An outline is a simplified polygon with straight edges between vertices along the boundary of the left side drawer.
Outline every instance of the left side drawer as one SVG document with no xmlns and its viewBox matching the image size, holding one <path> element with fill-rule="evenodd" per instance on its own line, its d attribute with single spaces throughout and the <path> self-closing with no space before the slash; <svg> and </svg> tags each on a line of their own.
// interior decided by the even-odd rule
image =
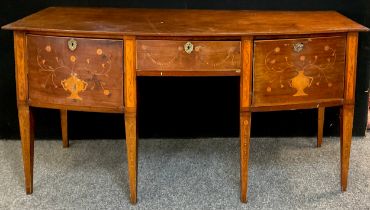
<svg viewBox="0 0 370 210">
<path fill-rule="evenodd" d="M 27 61 L 29 88 L 29 101 L 31 105 L 36 104 L 39 106 L 58 105 L 74 107 L 92 109 L 101 107 L 115 109 L 119 110 L 123 108 L 123 42 L 119 40 L 60 37 L 32 35 L 27 35 Z"/>
</svg>

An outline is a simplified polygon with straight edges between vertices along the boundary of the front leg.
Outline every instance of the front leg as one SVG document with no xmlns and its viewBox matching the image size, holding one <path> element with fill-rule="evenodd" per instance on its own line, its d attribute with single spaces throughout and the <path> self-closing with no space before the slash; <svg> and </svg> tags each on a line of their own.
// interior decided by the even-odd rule
<svg viewBox="0 0 370 210">
<path fill-rule="evenodd" d="M 252 56 L 253 48 L 253 41 L 252 37 L 243 37 L 242 46 L 242 58 L 243 62 L 240 80 L 240 186 L 240 191 L 241 200 L 243 203 L 247 203 L 248 175 L 248 170 L 249 150 L 250 140 L 251 118 L 251 111 L 250 111 L 252 91 L 252 74 L 253 54 Z"/>
<path fill-rule="evenodd" d="M 347 189 L 347 184 L 349 169 L 350 151 L 351 147 L 352 133 L 353 122 L 354 110 L 354 106 L 352 105 L 344 105 L 341 111 L 341 136 L 340 140 L 341 140 L 340 144 L 341 148 L 340 147 L 341 161 L 341 187 L 342 191 L 346 191 Z"/>
<path fill-rule="evenodd" d="M 125 116 L 125 122 L 126 142 L 127 154 L 128 166 L 129 176 L 130 196 L 130 202 L 134 204 L 137 202 L 137 139 L 136 118 L 136 113 L 127 113 L 126 111 Z"/>
<path fill-rule="evenodd" d="M 33 190 L 33 174 L 34 152 L 34 122 L 32 112 L 28 106 L 29 105 L 19 105 L 18 108 L 18 112 L 19 124 L 22 146 L 22 151 L 24 168 L 25 180 L 25 185 L 26 193 L 28 194 L 32 194 Z"/>
<path fill-rule="evenodd" d="M 22 147 L 23 162 L 24 166 L 25 180 L 25 187 L 27 195 L 33 193 L 33 173 L 34 151 L 34 124 L 32 112 L 28 104 L 28 81 L 26 65 L 26 57 L 25 53 L 26 49 L 26 36 L 24 32 L 18 31 L 14 31 L 14 50 L 16 73 L 16 79 L 17 99 L 18 113 L 19 125 Z"/>
<path fill-rule="evenodd" d="M 240 115 L 240 176 L 241 182 L 241 201 L 245 203 L 247 200 L 248 178 L 248 165 L 249 157 L 250 139 L 251 117 L 251 112 L 241 112 Z"/>
<path fill-rule="evenodd" d="M 350 153 L 352 136 L 352 132 L 354 112 L 355 93 L 356 77 L 357 56 L 358 38 L 358 32 L 351 32 L 347 34 L 346 51 L 346 64 L 345 77 L 344 100 L 344 104 L 341 110 L 341 166 L 341 187 L 342 191 L 347 191 L 347 184 L 349 168 Z"/>
<path fill-rule="evenodd" d="M 137 139 L 136 118 L 137 102 L 136 79 L 136 74 L 135 61 L 136 57 L 135 48 L 136 42 L 135 37 L 129 36 L 125 36 L 124 39 L 124 92 L 125 114 L 126 141 L 127 149 L 128 169 L 129 173 L 130 195 L 130 202 L 134 205 L 137 201 Z"/>
</svg>

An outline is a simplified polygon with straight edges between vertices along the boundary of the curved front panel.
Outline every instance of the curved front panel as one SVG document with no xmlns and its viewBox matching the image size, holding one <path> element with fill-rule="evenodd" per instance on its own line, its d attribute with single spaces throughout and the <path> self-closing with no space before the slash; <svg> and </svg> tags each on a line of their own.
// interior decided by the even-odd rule
<svg viewBox="0 0 370 210">
<path fill-rule="evenodd" d="M 337 36 L 335 37 L 305 38 L 295 39 L 265 40 L 255 41 L 254 49 L 253 90 L 252 105 L 256 107 L 259 106 L 282 105 L 326 101 L 343 98 L 345 62 L 345 55 L 346 37 Z"/>
<path fill-rule="evenodd" d="M 92 39 L 65 37 L 59 37 L 28 35 L 27 40 L 28 59 L 29 97 L 30 104 L 44 105 L 59 105 L 75 107 L 89 107 L 100 108 L 123 109 L 123 42 L 116 40 Z"/>
<path fill-rule="evenodd" d="M 137 40 L 137 71 L 200 71 L 204 72 L 209 71 L 232 72 L 240 73 L 241 64 L 240 53 L 241 49 L 240 41 L 186 41 L 164 40 Z"/>
</svg>

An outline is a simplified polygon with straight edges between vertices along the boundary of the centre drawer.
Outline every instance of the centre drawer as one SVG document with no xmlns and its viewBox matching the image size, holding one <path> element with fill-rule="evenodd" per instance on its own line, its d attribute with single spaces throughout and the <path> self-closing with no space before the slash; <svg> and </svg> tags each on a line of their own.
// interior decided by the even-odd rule
<svg viewBox="0 0 370 210">
<path fill-rule="evenodd" d="M 120 40 L 62 37 L 31 35 L 27 35 L 27 52 L 28 56 L 27 60 L 29 95 L 29 101 L 31 105 L 53 107 L 60 105 L 72 109 L 76 107 L 89 110 L 92 107 L 99 108 L 105 108 L 117 110 L 123 110 L 123 42 Z"/>
<path fill-rule="evenodd" d="M 240 72 L 241 65 L 240 50 L 240 41 L 184 41 L 162 40 L 137 40 L 137 70 L 140 71 L 229 71 Z"/>
<path fill-rule="evenodd" d="M 252 106 L 258 106 L 283 105 L 298 103 L 320 102 L 320 101 L 336 99 L 343 99 L 345 62 L 345 56 L 346 36 L 333 36 L 331 37 L 324 37 L 268 40 L 259 40 L 255 41 L 254 46 L 253 83 L 253 89 Z"/>
</svg>

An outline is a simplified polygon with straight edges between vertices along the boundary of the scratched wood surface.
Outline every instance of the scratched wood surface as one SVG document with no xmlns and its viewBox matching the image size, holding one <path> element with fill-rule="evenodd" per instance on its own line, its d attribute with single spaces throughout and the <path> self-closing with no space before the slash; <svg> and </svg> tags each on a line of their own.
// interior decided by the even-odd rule
<svg viewBox="0 0 370 210">
<path fill-rule="evenodd" d="M 253 106 L 263 106 L 304 103 L 326 99 L 343 99 L 346 39 L 344 35 L 337 37 L 331 37 L 298 39 L 266 40 L 255 41 L 254 58 L 253 93 Z"/>
<path fill-rule="evenodd" d="M 123 35 L 152 36 L 234 36 L 259 35 L 278 35 L 322 33 L 328 33 L 354 31 L 365 31 L 365 27 L 334 11 L 250 11 L 236 10 L 232 11 L 218 10 L 190 10 L 168 9 L 138 9 L 116 8 L 71 8 L 51 7 L 3 27 L 4 29 L 33 31 L 42 32 L 55 32 L 74 33 L 94 35 L 123 37 Z"/>
<path fill-rule="evenodd" d="M 72 38 L 66 37 L 51 37 L 28 35 L 27 40 L 29 82 L 29 96 L 30 104 L 38 104 L 39 106 L 53 104 L 58 104 L 66 106 L 71 105 L 69 109 L 73 109 L 73 106 L 86 107 L 94 107 L 123 108 L 123 41 L 91 39 L 74 38 L 77 42 L 77 48 L 72 52 L 68 47 L 68 41 Z"/>
<path fill-rule="evenodd" d="M 179 41 L 157 40 L 137 40 L 137 70 L 140 71 L 150 70 L 159 71 L 167 71 L 178 70 L 185 71 L 200 70 L 207 71 L 207 70 L 240 72 L 240 42 L 236 41 Z"/>
</svg>

